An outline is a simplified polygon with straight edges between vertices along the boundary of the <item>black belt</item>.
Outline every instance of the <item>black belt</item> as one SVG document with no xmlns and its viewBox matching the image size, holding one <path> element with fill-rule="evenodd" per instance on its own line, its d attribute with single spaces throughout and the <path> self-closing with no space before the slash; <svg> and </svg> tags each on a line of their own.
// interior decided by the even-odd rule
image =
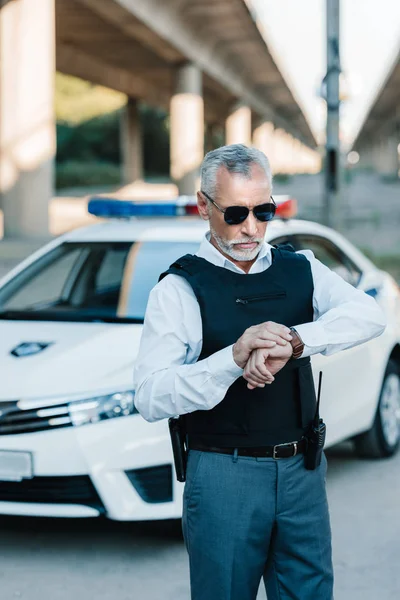
<svg viewBox="0 0 400 600">
<path fill-rule="evenodd" d="M 240 447 L 236 448 L 232 447 L 220 447 L 208 446 L 195 442 L 191 443 L 189 439 L 189 449 L 234 455 L 236 450 L 238 456 L 257 457 L 271 457 L 275 459 L 289 458 L 301 453 L 305 452 L 308 443 L 304 437 L 300 441 L 278 444 L 273 446 L 251 447 Z"/>
</svg>

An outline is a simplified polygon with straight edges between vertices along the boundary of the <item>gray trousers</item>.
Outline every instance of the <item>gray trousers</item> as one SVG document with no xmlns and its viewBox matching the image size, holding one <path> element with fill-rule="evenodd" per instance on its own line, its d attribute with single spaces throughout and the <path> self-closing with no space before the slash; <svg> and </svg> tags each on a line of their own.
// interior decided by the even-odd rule
<svg viewBox="0 0 400 600">
<path fill-rule="evenodd" d="M 331 555 L 331 537 L 328 508 L 325 488 L 326 460 L 324 455 L 320 467 L 313 471 L 305 470 L 303 454 L 286 459 L 239 457 L 223 454 L 189 450 L 187 477 L 184 493 L 183 532 L 189 556 L 192 600 L 255 600 L 262 576 L 269 600 L 331 600 L 333 596 L 333 573 Z"/>
</svg>

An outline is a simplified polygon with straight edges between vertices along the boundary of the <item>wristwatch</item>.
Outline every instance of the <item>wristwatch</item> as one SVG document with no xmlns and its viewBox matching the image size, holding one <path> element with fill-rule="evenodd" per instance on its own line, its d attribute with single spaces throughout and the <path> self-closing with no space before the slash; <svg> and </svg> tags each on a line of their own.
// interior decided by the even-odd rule
<svg viewBox="0 0 400 600">
<path fill-rule="evenodd" d="M 296 359 L 301 357 L 302 354 L 304 350 L 304 344 L 300 336 L 294 327 L 290 327 L 292 338 L 291 343 L 293 350 L 292 358 Z"/>
</svg>

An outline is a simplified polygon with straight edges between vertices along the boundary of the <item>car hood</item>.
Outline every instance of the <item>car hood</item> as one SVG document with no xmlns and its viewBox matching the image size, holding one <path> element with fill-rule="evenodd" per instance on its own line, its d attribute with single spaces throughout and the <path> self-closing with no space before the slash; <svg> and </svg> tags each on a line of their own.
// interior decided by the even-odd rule
<svg viewBox="0 0 400 600">
<path fill-rule="evenodd" d="M 0 321 L 0 362 L 2 369 L 0 392 L 0 400 L 16 400 L 22 398 L 45 397 L 111 390 L 128 389 L 133 387 L 133 364 L 139 348 L 142 325 L 130 324 L 11 321 Z"/>
</svg>

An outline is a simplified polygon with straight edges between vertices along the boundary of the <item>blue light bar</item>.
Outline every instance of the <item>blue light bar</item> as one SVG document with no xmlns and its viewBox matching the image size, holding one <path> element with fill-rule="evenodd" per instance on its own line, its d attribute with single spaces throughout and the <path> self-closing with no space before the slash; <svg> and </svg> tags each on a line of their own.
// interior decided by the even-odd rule
<svg viewBox="0 0 400 600">
<path fill-rule="evenodd" d="M 121 218 L 140 217 L 163 216 L 178 216 L 192 213 L 196 203 L 194 197 L 184 196 L 174 201 L 159 201 L 153 202 L 120 200 L 112 198 L 98 197 L 91 198 L 88 203 L 88 212 L 96 216 L 106 218 Z"/>
</svg>

